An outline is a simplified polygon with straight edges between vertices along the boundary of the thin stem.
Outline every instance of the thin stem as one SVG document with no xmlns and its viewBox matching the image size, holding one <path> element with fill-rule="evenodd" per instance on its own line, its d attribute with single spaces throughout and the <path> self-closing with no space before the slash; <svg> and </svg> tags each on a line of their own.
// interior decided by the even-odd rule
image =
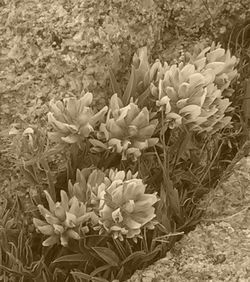
<svg viewBox="0 0 250 282">
<path fill-rule="evenodd" d="M 206 0 L 202 0 L 203 4 L 208 12 L 212 21 L 213 23 L 214 21 L 214 19 L 212 14 L 209 8 L 208 1 Z"/>
<path fill-rule="evenodd" d="M 220 145 L 213 159 L 209 165 L 206 171 L 200 181 L 201 184 L 209 172 L 211 168 L 219 154 L 224 143 L 224 140 L 223 140 Z"/>
</svg>

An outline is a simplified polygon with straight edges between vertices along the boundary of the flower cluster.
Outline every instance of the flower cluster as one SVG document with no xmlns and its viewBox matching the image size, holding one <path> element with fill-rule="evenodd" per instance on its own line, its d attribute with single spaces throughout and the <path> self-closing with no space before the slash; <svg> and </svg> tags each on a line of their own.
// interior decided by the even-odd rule
<svg viewBox="0 0 250 282">
<path fill-rule="evenodd" d="M 92 102 L 93 98 L 92 94 L 88 92 L 82 98 L 78 99 L 74 97 L 70 98 L 67 98 L 62 101 L 56 101 L 58 102 L 51 101 L 50 104 L 51 112 L 48 113 L 48 121 L 53 126 L 54 132 L 50 133 L 50 136 L 53 141 L 60 142 L 65 142 L 71 144 L 75 143 L 79 143 L 86 138 L 89 137 L 90 133 L 94 131 L 95 126 L 101 121 L 108 109 L 106 106 L 96 114 L 94 112 L 90 106 Z"/>
<path fill-rule="evenodd" d="M 191 130 L 199 132 L 207 132 L 212 133 L 226 126 L 230 121 L 230 117 L 226 117 L 225 113 L 230 104 L 229 99 L 227 98 L 223 98 L 222 93 L 213 82 L 215 78 L 215 72 L 211 69 L 207 69 L 202 73 L 198 72 L 193 64 L 188 64 L 186 65 L 182 64 L 171 66 L 165 73 L 163 79 L 159 79 L 158 99 L 156 103 L 159 107 L 163 108 L 165 112 L 167 121 L 169 121 L 169 126 L 173 128 L 184 124 Z"/>
<path fill-rule="evenodd" d="M 69 183 L 68 188 L 70 196 L 75 196 L 81 201 L 87 203 L 94 211 L 98 211 L 102 200 L 103 200 L 106 187 L 110 186 L 110 181 L 105 175 L 103 171 L 97 169 L 93 170 L 93 169 L 88 168 L 81 170 L 77 170 L 76 177 L 76 181 L 73 186 L 70 180 Z"/>
<path fill-rule="evenodd" d="M 112 234 L 114 237 L 122 240 L 124 235 L 128 238 L 133 238 L 139 235 L 143 226 L 152 227 L 153 225 L 151 221 L 155 216 L 153 205 L 157 202 L 156 194 L 145 194 L 146 185 L 141 181 L 143 180 L 137 178 L 137 173 L 132 175 L 131 171 L 126 172 L 110 169 L 106 175 L 101 170 L 95 169 L 91 173 L 85 169 L 80 172 L 78 169 L 76 182 L 73 186 L 70 182 L 69 189 L 70 195 L 75 196 L 79 199 L 83 199 L 88 191 L 90 198 L 89 204 L 99 218 L 99 222 L 102 226 L 102 230 Z"/>
<path fill-rule="evenodd" d="M 214 45 L 196 53 L 190 59 L 188 63 L 175 64 L 170 66 L 157 60 L 151 67 L 148 61 L 146 48 L 140 48 L 138 55 L 134 55 L 131 76 L 123 96 L 111 72 L 112 87 L 118 91 L 111 97 L 109 107 L 105 106 L 101 111 L 95 113 L 91 107 L 93 97 L 92 93 L 86 93 L 81 99 L 72 98 L 50 103 L 51 111 L 48 115 L 48 119 L 54 130 L 49 137 L 60 143 L 80 144 L 87 138 L 92 145 L 91 151 L 102 152 L 107 150 L 121 154 L 123 159 L 132 158 L 135 162 L 145 149 L 157 144 L 159 140 L 156 135 L 159 115 L 160 110 L 169 128 L 184 126 L 191 131 L 200 133 L 205 132 L 212 134 L 230 123 L 230 116 L 225 115 L 230 109 L 230 100 L 224 96 L 224 92 L 238 72 L 234 69 L 237 59 L 218 45 Z M 43 243 L 44 247 L 58 243 L 66 246 L 70 238 L 76 239 L 88 232 L 90 227 L 101 232 L 105 232 L 121 240 L 125 238 L 137 238 L 140 234 L 143 227 L 154 228 L 155 209 L 154 205 L 158 200 L 156 194 L 146 194 L 146 184 L 130 171 L 126 172 L 111 169 L 106 172 L 91 167 L 81 170 L 77 170 L 75 184 L 69 181 L 68 188 L 69 197 L 65 191 L 61 191 L 61 202 L 54 202 L 47 191 L 45 191 L 49 209 L 39 204 L 38 209 L 45 220 L 33 219 L 34 224 L 39 231 L 48 237 Z M 32 146 L 33 130 L 27 129 L 24 133 Z M 147 98 L 151 91 L 152 97 Z"/>
<path fill-rule="evenodd" d="M 154 132 L 158 123 L 158 119 L 151 119 L 151 114 L 147 108 L 140 109 L 136 103 L 130 102 L 127 106 L 123 106 L 122 101 L 118 97 L 115 93 L 111 98 L 110 105 L 110 109 L 107 115 L 106 122 L 100 125 L 99 140 L 89 140 L 95 146 L 97 150 L 109 149 L 122 154 L 122 158 L 125 159 L 129 156 L 131 156 L 136 160 L 141 154 L 142 150 L 154 145 L 158 142 L 158 138 L 151 138 Z"/>
<path fill-rule="evenodd" d="M 87 233 L 89 230 L 88 223 L 90 223 L 102 232 L 106 232 L 111 234 L 116 238 L 123 240 L 123 236 L 130 238 L 134 238 L 141 234 L 141 227 L 154 228 L 152 220 L 155 216 L 155 209 L 153 206 L 158 200 L 156 194 L 145 194 L 146 185 L 141 180 L 137 178 L 137 174 L 132 175 L 131 171 L 125 172 L 111 169 L 106 174 L 100 170 L 96 169 L 84 169 L 81 171 L 77 170 L 76 184 L 69 183 L 69 194 L 71 198 L 69 199 L 65 191 L 61 190 L 61 202 L 54 203 L 47 191 L 45 191 L 46 196 L 49 206 L 49 211 L 42 205 L 38 206 L 40 212 L 45 219 L 45 222 L 34 217 L 33 221 L 38 231 L 50 237 L 43 242 L 44 247 L 58 243 L 67 246 L 69 238 L 80 239 L 80 233 Z"/>
<path fill-rule="evenodd" d="M 87 233 L 89 229 L 86 223 L 91 219 L 94 225 L 95 221 L 95 216 L 93 212 L 87 212 L 87 208 L 85 204 L 81 202 L 75 197 L 69 198 L 65 191 L 61 190 L 61 202 L 54 202 L 51 197 L 49 193 L 45 191 L 46 198 L 48 202 L 49 206 L 49 210 L 42 205 L 38 205 L 38 208 L 41 214 L 45 219 L 45 221 L 35 218 L 33 218 L 33 222 L 36 228 L 43 234 L 49 236 L 43 243 L 43 246 L 49 246 L 54 244 L 59 243 L 64 246 L 67 246 L 69 238 L 80 239 L 80 233 Z"/>
<path fill-rule="evenodd" d="M 128 238 L 134 238 L 140 235 L 141 229 L 144 225 L 151 229 L 154 226 L 152 221 L 156 215 L 155 214 L 155 208 L 152 206 L 158 201 L 156 194 L 146 194 L 145 192 L 146 186 L 141 179 L 136 179 L 129 171 L 126 176 L 123 171 L 115 172 L 111 170 L 111 180 L 113 177 L 112 183 L 106 189 L 104 196 L 104 202 L 99 211 L 100 217 L 100 222 L 105 230 L 113 235 L 114 237 L 122 240 L 124 235 Z"/>
<path fill-rule="evenodd" d="M 231 56 L 230 50 L 226 50 L 222 48 L 220 44 L 215 45 L 214 41 L 212 45 L 202 50 L 197 49 L 195 54 L 191 58 L 191 62 L 195 65 L 196 69 L 202 73 L 208 69 L 212 69 L 215 75 L 214 84 L 222 91 L 229 87 L 230 83 L 237 75 L 237 71 L 235 67 L 237 63 L 237 59 L 235 56 Z"/>
<path fill-rule="evenodd" d="M 190 130 L 198 132 L 207 132 L 212 134 L 217 131 L 226 126 L 230 123 L 231 118 L 225 115 L 229 108 L 230 103 L 228 98 L 223 97 L 222 91 L 228 87 L 232 79 L 236 76 L 237 72 L 234 68 L 237 61 L 235 57 L 231 57 L 230 52 L 213 45 L 204 50 L 187 64 L 182 63 L 169 66 L 165 63 L 164 66 L 158 66 L 158 87 L 151 83 L 151 91 L 153 95 L 157 97 L 156 105 L 165 111 L 165 116 L 170 128 L 177 127 L 184 124 Z"/>
</svg>

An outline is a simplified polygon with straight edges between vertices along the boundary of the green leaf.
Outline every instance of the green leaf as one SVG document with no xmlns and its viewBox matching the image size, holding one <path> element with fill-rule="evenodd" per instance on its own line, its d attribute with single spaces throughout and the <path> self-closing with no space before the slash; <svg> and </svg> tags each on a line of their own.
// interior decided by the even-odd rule
<svg viewBox="0 0 250 282">
<path fill-rule="evenodd" d="M 2 265 L 0 265 L 0 270 L 3 270 L 7 272 L 8 273 L 15 275 L 15 276 L 28 277 L 30 278 L 31 276 L 29 272 L 25 271 L 22 269 L 21 268 L 21 272 L 19 272 L 15 270 L 9 268 Z"/>
<path fill-rule="evenodd" d="M 79 272 L 74 271 L 76 272 L 71 272 L 71 274 L 74 278 L 76 277 L 80 279 L 83 279 L 88 281 L 99 282 L 110 282 L 107 280 L 102 278 L 96 277 L 94 277 L 85 273 Z"/>
<path fill-rule="evenodd" d="M 71 254 L 73 255 L 68 255 L 62 256 L 53 261 L 52 263 L 56 263 L 71 262 L 80 262 L 85 261 L 87 260 L 87 256 L 86 258 L 83 254 Z"/>
<path fill-rule="evenodd" d="M 159 246 L 158 244 L 158 248 L 154 249 L 153 251 L 146 254 L 145 255 L 140 262 L 145 263 L 147 263 L 152 262 L 159 253 L 161 250 L 160 244 Z"/>
<path fill-rule="evenodd" d="M 111 249 L 103 247 L 92 247 L 92 248 L 98 255 L 98 256 L 111 266 L 119 266 L 120 260 L 119 258 Z"/>
<path fill-rule="evenodd" d="M 125 106 L 126 105 L 129 103 L 131 97 L 133 97 L 133 92 L 135 91 L 136 87 L 136 80 L 135 69 L 133 65 L 132 68 L 132 69 L 129 81 L 125 90 L 122 100 Z"/>
<path fill-rule="evenodd" d="M 148 87 L 138 98 L 138 106 L 142 107 L 145 106 L 145 102 L 149 96 L 150 94 L 150 90 Z"/>
<path fill-rule="evenodd" d="M 144 251 L 137 251 L 135 252 L 130 255 L 124 260 L 123 260 L 121 264 L 123 265 L 127 263 L 133 261 L 131 260 L 135 260 L 143 258 L 146 254 Z"/>
<path fill-rule="evenodd" d="M 116 276 L 116 279 L 120 281 L 122 281 L 123 276 L 124 274 L 124 270 L 125 270 L 123 266 L 122 266 Z"/>
<path fill-rule="evenodd" d="M 97 268 L 89 274 L 92 276 L 94 276 L 100 273 L 101 272 L 106 270 L 112 267 L 111 265 L 107 264 L 102 266 L 101 266 Z"/>
<path fill-rule="evenodd" d="M 110 78 L 112 89 L 114 94 L 117 93 L 118 97 L 121 98 L 122 98 L 122 94 L 119 86 L 117 82 L 114 74 L 111 68 L 109 68 L 109 72 Z"/>
</svg>

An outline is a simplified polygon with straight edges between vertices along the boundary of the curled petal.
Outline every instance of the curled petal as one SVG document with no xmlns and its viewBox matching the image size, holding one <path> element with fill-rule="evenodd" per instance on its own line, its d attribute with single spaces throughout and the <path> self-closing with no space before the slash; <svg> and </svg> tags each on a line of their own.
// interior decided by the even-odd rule
<svg viewBox="0 0 250 282">
<path fill-rule="evenodd" d="M 65 230 L 64 231 L 64 227 L 58 224 L 53 224 L 54 233 L 57 234 L 63 234 Z"/>
<path fill-rule="evenodd" d="M 41 226 L 37 226 L 37 228 L 42 234 L 47 235 L 53 235 L 54 231 L 53 227 L 52 226 L 47 224 L 48 225 Z"/>
<path fill-rule="evenodd" d="M 49 112 L 48 115 L 48 120 L 49 124 L 51 124 L 54 128 L 55 129 L 65 134 L 67 134 L 69 132 L 77 132 L 77 127 L 75 125 L 71 125 L 61 122 L 56 119 L 55 118 L 53 114 L 54 113 Z"/>
<path fill-rule="evenodd" d="M 47 246 L 51 246 L 59 242 L 59 237 L 55 235 L 53 235 L 51 236 L 44 241 L 43 241 L 42 245 L 46 247 Z"/>
<path fill-rule="evenodd" d="M 62 135 L 61 140 L 67 143 L 72 144 L 76 143 L 79 139 L 79 136 L 75 135 L 70 135 L 65 137 L 63 136 Z"/>
<path fill-rule="evenodd" d="M 90 118 L 90 124 L 93 126 L 95 126 L 96 123 L 102 120 L 104 116 L 107 112 L 108 111 L 108 107 L 106 105 L 105 107 L 100 110 L 100 111 Z"/>
<path fill-rule="evenodd" d="M 48 210 L 46 208 L 45 209 L 43 205 L 39 205 L 37 206 L 42 216 L 43 214 L 44 218 L 46 215 L 51 215 L 52 217 L 52 213 Z"/>
<path fill-rule="evenodd" d="M 65 225 L 70 228 L 72 228 L 76 227 L 77 221 L 77 219 L 75 215 L 69 212 L 66 212 L 66 216 Z"/>
<path fill-rule="evenodd" d="M 70 201 L 69 215 L 70 214 L 77 215 L 79 211 L 79 204 L 80 204 L 78 199 L 74 196 L 73 196 Z"/>
<path fill-rule="evenodd" d="M 138 135 L 137 135 L 139 139 L 145 139 L 143 140 L 150 138 L 153 134 L 156 128 L 157 124 L 151 124 L 142 128 L 140 128 L 139 132 L 138 130 Z M 157 119 L 156 122 L 158 123 Z"/>
<path fill-rule="evenodd" d="M 54 211 L 56 207 L 56 206 L 50 195 L 48 191 L 45 190 L 44 192 L 48 203 L 49 204 L 49 208 L 51 212 L 55 212 Z"/>
<path fill-rule="evenodd" d="M 182 108 L 186 106 L 188 102 L 189 99 L 187 98 L 185 99 L 180 99 L 176 104 L 177 108 L 181 109 Z"/>
<path fill-rule="evenodd" d="M 149 113 L 147 108 L 145 106 L 141 111 L 134 119 L 131 123 L 131 125 L 133 125 L 137 127 L 137 128 L 141 128 L 145 126 L 149 123 Z"/>
<path fill-rule="evenodd" d="M 189 82 L 192 87 L 194 84 L 195 88 L 197 85 L 203 85 L 205 82 L 205 80 L 203 75 L 199 73 L 195 73 L 189 76 Z"/>
<path fill-rule="evenodd" d="M 48 224 L 46 222 L 36 218 L 33 218 L 33 225 L 34 223 L 35 227 L 41 226 L 45 226 Z"/>
<path fill-rule="evenodd" d="M 91 123 L 87 123 L 87 124 L 79 129 L 79 133 L 84 137 L 87 138 L 90 134 L 90 133 L 94 131 L 94 128 L 89 124 Z"/>
<path fill-rule="evenodd" d="M 71 115 L 71 117 L 75 116 L 78 110 L 77 107 L 76 99 L 72 98 L 67 98 L 64 100 L 66 105 L 66 109 L 70 117 Z"/>
<path fill-rule="evenodd" d="M 136 235 L 137 237 L 140 233 L 141 232 L 139 228 L 137 229 L 133 229 L 129 230 L 126 236 L 128 238 L 136 238 Z"/>
<path fill-rule="evenodd" d="M 71 229 L 69 230 L 67 230 L 66 233 L 66 237 L 71 238 L 77 240 L 81 239 L 80 238 L 80 235 L 75 231 Z"/>
<path fill-rule="evenodd" d="M 211 52 L 207 53 L 206 57 L 209 62 L 213 62 L 221 59 L 222 55 L 223 57 L 225 53 L 225 50 L 222 48 L 218 48 L 213 51 L 209 51 Z"/>
<path fill-rule="evenodd" d="M 54 211 L 56 217 L 60 219 L 62 221 L 64 221 L 66 217 L 66 212 L 64 208 L 60 205 L 57 207 L 56 206 L 55 213 Z"/>
<path fill-rule="evenodd" d="M 110 102 L 110 107 L 112 112 L 118 111 L 121 107 L 123 107 L 122 101 L 119 99 L 117 94 L 115 94 L 111 97 Z"/>
<path fill-rule="evenodd" d="M 103 149 L 107 149 L 107 145 L 100 141 L 96 139 L 89 139 L 89 142 L 95 147 L 99 147 Z"/>
<path fill-rule="evenodd" d="M 220 73 L 224 68 L 225 64 L 224 62 L 214 62 L 210 63 L 206 65 L 206 69 L 212 69 L 216 75 Z"/>
<path fill-rule="evenodd" d="M 85 107 L 89 107 L 91 105 L 93 98 L 93 94 L 89 92 L 88 92 L 80 99 L 79 103 L 80 107 L 79 111 L 82 111 Z"/>
<path fill-rule="evenodd" d="M 132 145 L 134 146 L 128 149 L 128 150 L 131 154 L 132 152 L 135 153 L 139 148 L 139 151 L 146 149 L 148 146 L 148 142 L 147 140 L 145 141 L 134 141 Z"/>
<path fill-rule="evenodd" d="M 116 208 L 116 210 L 112 212 L 112 218 L 114 221 L 115 222 L 119 223 L 123 221 L 123 218 L 119 207 L 117 210 Z"/>
<path fill-rule="evenodd" d="M 201 70 L 205 67 L 206 63 L 206 57 L 202 57 L 204 58 L 199 59 L 194 62 L 194 64 L 199 72 Z"/>
<path fill-rule="evenodd" d="M 124 131 L 121 127 L 120 128 L 117 124 L 112 118 L 107 124 L 107 126 L 109 130 L 112 137 L 121 138 L 124 136 Z"/>
<path fill-rule="evenodd" d="M 131 213 L 133 212 L 135 207 L 135 203 L 134 200 L 129 200 L 123 207 L 123 208 L 126 212 Z"/>
<path fill-rule="evenodd" d="M 188 78 L 190 75 L 191 74 L 195 72 L 195 66 L 192 64 L 186 64 L 188 65 L 184 66 L 180 72 L 180 83 L 186 82 L 188 79 Z"/>
<path fill-rule="evenodd" d="M 189 83 L 185 82 L 183 82 L 180 86 L 178 92 L 178 94 L 179 98 L 183 99 L 188 98 Z"/>
<path fill-rule="evenodd" d="M 172 87 L 167 86 L 165 89 L 166 94 L 170 99 L 171 100 L 175 101 L 178 100 L 178 95 L 175 89 Z"/>
<path fill-rule="evenodd" d="M 60 221 L 57 217 L 47 214 L 46 213 L 45 218 L 48 223 L 53 225 L 54 224 L 60 224 Z"/>
<path fill-rule="evenodd" d="M 77 225 L 81 223 L 83 223 L 87 221 L 91 218 L 91 213 L 87 213 L 77 218 L 76 223 Z"/>
<path fill-rule="evenodd" d="M 142 224 L 134 220 L 130 217 L 126 217 L 124 220 L 124 222 L 129 229 L 131 230 L 131 229 L 133 230 L 138 229 L 139 229 L 139 231 L 142 226 Z"/>
<path fill-rule="evenodd" d="M 69 238 L 67 234 L 62 234 L 64 235 L 61 235 L 60 239 L 61 245 L 65 247 L 68 246 L 68 240 Z"/>
<path fill-rule="evenodd" d="M 201 107 L 196 105 L 190 105 L 186 106 L 179 111 L 179 113 L 185 116 L 187 115 L 191 118 L 194 119 L 200 115 L 201 113 Z"/>
<path fill-rule="evenodd" d="M 63 190 L 60 191 L 61 201 L 61 205 L 65 211 L 68 211 L 69 207 L 69 201 L 67 193 Z"/>
<path fill-rule="evenodd" d="M 149 147 L 154 146 L 159 142 L 159 138 L 149 138 L 148 141 L 148 145 Z"/>
</svg>

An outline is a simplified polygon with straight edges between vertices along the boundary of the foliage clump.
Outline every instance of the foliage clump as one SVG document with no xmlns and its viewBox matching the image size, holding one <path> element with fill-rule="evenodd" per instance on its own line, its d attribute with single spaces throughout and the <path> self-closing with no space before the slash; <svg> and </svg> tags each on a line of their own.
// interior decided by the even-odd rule
<svg viewBox="0 0 250 282">
<path fill-rule="evenodd" d="M 31 67 L 32 71 L 24 73 L 25 83 L 10 80 L 11 87 L 23 91 L 31 91 L 35 84 L 30 82 L 39 80 L 43 82 L 34 93 L 50 93 L 38 95 L 38 116 L 43 115 L 42 124 L 13 125 L 11 131 L 17 164 L 30 183 L 29 209 L 27 213 L 17 196 L 13 210 L 9 210 L 6 203 L 0 211 L 1 236 L 0 255 L 0 274 L 11 279 L 54 281 L 111 281 L 115 279 L 122 281 L 129 277 L 135 269 L 144 267 L 164 255 L 183 234 L 193 228 L 200 219 L 201 212 L 194 207 L 202 195 L 214 186 L 223 170 L 227 161 L 223 155 L 223 148 L 231 145 L 229 136 L 237 136 L 233 91 L 230 87 L 237 74 L 236 65 L 239 60 L 219 44 L 198 44 L 191 52 L 181 52 L 181 57 L 166 63 L 159 54 L 166 51 L 166 30 L 171 30 L 172 20 L 176 20 L 173 38 L 182 31 L 196 39 L 205 30 L 206 24 L 200 25 L 201 17 L 193 17 L 193 26 L 186 26 L 188 16 L 178 12 L 195 8 L 194 15 L 198 11 L 197 4 L 187 6 L 185 1 L 160 3 L 163 1 L 140 1 L 126 2 L 117 0 L 107 5 L 107 1 L 75 1 L 73 6 L 70 0 L 53 6 L 52 12 L 55 17 L 49 17 L 50 29 L 42 29 L 35 25 L 35 43 L 31 44 L 32 58 L 36 58 L 36 66 Z M 22 48 L 27 37 L 24 33 L 22 39 L 16 36 L 4 66 L 12 59 L 16 66 L 25 69 L 32 60 L 22 65 L 20 60 L 27 57 Z M 7 27 L 21 19 L 8 17 Z M 126 72 L 132 56 L 131 73 L 127 80 Z M 30 113 L 37 112 L 32 99 Z M 25 214 L 25 225 L 19 217 L 19 210 L 21 215 Z M 210 20 L 212 15 L 206 15 L 203 23 Z M 49 15 L 44 10 L 41 17 Z M 25 10 L 22 17 L 28 17 Z M 178 41 L 186 41 L 181 36 Z M 47 91 L 39 91 L 44 86 Z M 109 76 L 110 89 L 107 82 Z"/>
<path fill-rule="evenodd" d="M 173 232 L 184 231 L 199 219 L 200 214 L 192 209 L 188 203 L 191 186 L 209 183 L 209 173 L 217 154 L 213 152 L 208 164 L 202 169 L 193 161 L 191 149 L 198 151 L 197 138 L 203 138 L 206 147 L 211 137 L 222 136 L 223 130 L 231 129 L 230 102 L 225 93 L 231 81 L 237 74 L 235 67 L 237 60 L 222 48 L 213 44 L 198 54 L 186 55 L 186 61 L 171 65 L 156 60 L 152 65 L 148 60 L 147 50 L 144 46 L 134 55 L 130 78 L 124 91 L 117 81 L 112 70 L 110 70 L 111 85 L 114 92 L 108 104 L 98 111 L 92 104 L 93 94 L 84 92 L 81 98 L 73 97 L 58 101 L 51 100 L 48 115 L 48 133 L 43 132 L 43 128 L 28 127 L 23 132 L 13 129 L 12 134 L 22 138 L 15 145 L 22 144 L 22 149 L 18 151 L 23 160 L 23 168 L 38 177 L 41 171 L 46 171 L 39 177 L 47 179 L 47 184 L 43 183 L 36 198 L 38 212 L 33 217 L 33 224 L 39 235 L 41 252 L 49 262 L 46 266 L 48 272 L 55 276 L 55 268 L 51 269 L 50 264 L 69 261 L 75 266 L 68 266 L 66 271 L 59 268 L 62 276 L 70 281 L 79 277 L 101 277 L 107 279 L 124 279 L 130 272 L 129 267 L 140 258 L 142 266 L 154 260 L 159 254 L 164 255 L 176 239 L 169 241 L 165 239 Z M 26 145 L 29 152 L 38 147 L 36 134 L 45 138 L 37 154 L 27 154 Z M 155 180 L 150 167 L 144 166 L 149 161 L 155 164 L 155 172 L 160 176 Z M 46 248 L 61 250 L 52 258 L 45 252 Z M 64 176 L 64 182 L 59 182 L 58 168 Z M 184 171 L 187 165 L 193 168 L 189 175 Z M 198 184 L 191 179 L 195 172 L 198 178 Z M 43 190 L 48 203 L 44 202 Z"/>
</svg>

